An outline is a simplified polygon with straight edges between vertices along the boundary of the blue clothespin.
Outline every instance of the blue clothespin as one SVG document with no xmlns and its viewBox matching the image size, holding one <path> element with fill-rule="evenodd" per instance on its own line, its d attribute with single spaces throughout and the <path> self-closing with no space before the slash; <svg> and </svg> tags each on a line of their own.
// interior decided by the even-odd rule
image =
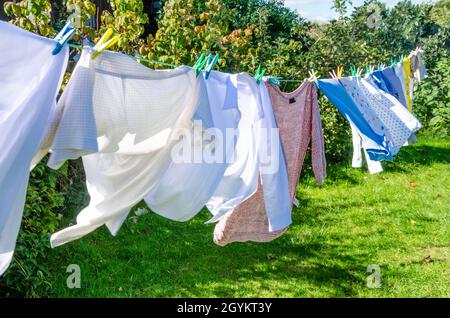
<svg viewBox="0 0 450 318">
<path fill-rule="evenodd" d="M 219 59 L 219 55 L 217 53 L 213 59 L 211 52 L 208 57 L 207 62 L 205 68 L 205 79 L 207 80 L 209 77 L 210 73 Z"/>
<path fill-rule="evenodd" d="M 56 55 L 60 52 L 64 45 L 64 44 L 68 42 L 72 36 L 76 33 L 76 29 L 72 27 L 72 22 L 70 21 L 66 23 L 66 24 L 63 28 L 54 39 L 57 41 L 56 46 L 52 52 L 52 55 Z"/>
</svg>

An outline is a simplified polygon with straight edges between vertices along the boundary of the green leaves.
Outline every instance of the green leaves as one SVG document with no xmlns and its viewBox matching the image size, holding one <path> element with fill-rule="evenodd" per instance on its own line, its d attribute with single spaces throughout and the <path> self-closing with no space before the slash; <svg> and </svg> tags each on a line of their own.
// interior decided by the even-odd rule
<svg viewBox="0 0 450 318">
<path fill-rule="evenodd" d="M 11 22 L 27 30 L 46 36 L 50 36 L 55 34 L 55 32 L 51 25 L 51 3 L 47 0 L 23 0 L 16 3 L 9 1 L 4 4 L 5 13 L 12 18 Z"/>
<path fill-rule="evenodd" d="M 421 120 L 423 124 L 427 125 L 430 131 L 439 136 L 450 136 L 450 61 L 448 57 L 443 57 L 437 61 L 434 68 L 429 71 L 429 77 L 424 80 L 418 87 L 413 102 L 413 110 L 417 117 Z"/>
</svg>

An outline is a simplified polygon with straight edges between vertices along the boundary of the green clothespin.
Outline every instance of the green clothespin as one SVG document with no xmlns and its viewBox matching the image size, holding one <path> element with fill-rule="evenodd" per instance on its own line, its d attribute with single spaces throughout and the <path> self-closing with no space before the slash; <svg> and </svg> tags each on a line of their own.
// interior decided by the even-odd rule
<svg viewBox="0 0 450 318">
<path fill-rule="evenodd" d="M 205 66 L 207 62 L 206 54 L 204 53 L 202 53 L 198 60 L 196 62 L 193 66 L 193 69 L 195 69 L 196 73 L 197 78 L 198 77 Z"/>
<path fill-rule="evenodd" d="M 269 77 L 268 80 L 268 82 L 279 87 L 281 86 L 281 84 L 279 80 L 283 78 L 280 77 Z"/>
<path fill-rule="evenodd" d="M 356 77 L 357 75 L 357 73 L 358 69 L 353 65 L 351 65 L 350 70 L 351 75 L 352 77 Z"/>
<path fill-rule="evenodd" d="M 390 67 L 396 66 L 394 65 L 397 64 L 397 62 L 395 58 L 391 58 L 390 63 Z"/>
<path fill-rule="evenodd" d="M 256 81 L 257 84 L 259 84 L 264 75 L 266 71 L 266 69 L 265 67 L 262 71 L 261 69 L 261 65 L 259 65 L 255 73 L 254 77 Z"/>
</svg>

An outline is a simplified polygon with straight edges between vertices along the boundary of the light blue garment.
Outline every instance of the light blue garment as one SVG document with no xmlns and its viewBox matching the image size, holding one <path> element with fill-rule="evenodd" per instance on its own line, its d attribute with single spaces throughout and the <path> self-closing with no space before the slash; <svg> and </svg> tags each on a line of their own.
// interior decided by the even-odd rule
<svg viewBox="0 0 450 318">
<path fill-rule="evenodd" d="M 354 102 L 338 79 L 322 79 L 317 81 L 318 87 L 324 94 L 336 107 L 347 120 L 353 123 L 363 141 L 363 146 L 369 155 L 370 159 L 378 161 L 383 160 L 392 160 L 392 155 L 389 149 L 384 136 L 377 134 L 370 126 Z"/>
<path fill-rule="evenodd" d="M 398 76 L 397 76 L 393 67 L 390 67 L 383 69 L 382 73 L 384 80 L 387 85 L 390 94 L 396 98 L 406 109 L 407 105 L 407 104 L 405 96 L 403 92 L 402 84 Z"/>
</svg>

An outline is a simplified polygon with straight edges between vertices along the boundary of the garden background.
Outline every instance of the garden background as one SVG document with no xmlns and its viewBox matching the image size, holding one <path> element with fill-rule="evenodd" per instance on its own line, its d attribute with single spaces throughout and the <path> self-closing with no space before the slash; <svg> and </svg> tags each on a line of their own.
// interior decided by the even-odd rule
<svg viewBox="0 0 450 318">
<path fill-rule="evenodd" d="M 56 296 L 227 296 L 402 296 L 450 296 L 449 176 L 450 148 L 450 0 L 414 5 L 409 0 L 401 1 L 391 8 L 379 1 L 370 0 L 349 12 L 350 1 L 334 0 L 333 8 L 339 15 L 338 19 L 321 24 L 306 20 L 277 0 L 168 0 L 164 1 L 120 0 L 36 0 L 0 1 L 6 11 L 0 17 L 33 32 L 50 37 L 57 34 L 71 13 L 77 13 L 79 31 L 71 42 L 80 44 L 88 38 L 95 43 L 108 27 L 122 36 L 114 50 L 168 63 L 193 65 L 202 52 L 220 53 L 217 69 L 228 72 L 248 72 L 253 75 L 259 64 L 268 68 L 268 74 L 286 79 L 304 79 L 312 68 L 323 78 L 329 77 L 328 71 L 344 65 L 344 75 L 348 75 L 351 64 L 362 67 L 380 63 L 390 64 L 392 58 L 406 55 L 418 45 L 424 48 L 429 77 L 415 87 L 413 111 L 424 125 L 419 135 L 419 143 L 402 150 L 392 163 L 385 163 L 385 172 L 375 176 L 350 168 L 351 142 L 349 125 L 333 106 L 321 95 L 319 101 L 324 133 L 329 177 L 321 189 L 314 185 L 309 164 L 305 164 L 298 190 L 301 207 L 294 209 L 294 224 L 285 236 L 268 244 L 249 243 L 218 247 L 212 243 L 212 226 L 202 224 L 207 218 L 207 211 L 188 223 L 176 223 L 150 213 L 143 204 L 132 213 L 117 237 L 113 238 L 103 228 L 80 240 L 52 250 L 49 246 L 49 234 L 68 225 L 88 202 L 81 161 L 72 161 L 56 172 L 47 168 L 44 162 L 32 171 L 22 225 L 12 266 L 0 279 L 0 297 L 17 296 L 39 297 Z M 382 271 L 383 282 L 381 288 L 371 289 L 366 286 L 366 267 L 377 263 Z M 68 264 L 79 264 L 82 271 L 82 289 L 68 289 L 66 285 Z M 143 63 L 152 68 L 166 68 L 160 64 Z M 282 89 L 291 90 L 298 84 L 288 83 Z M 70 66 L 64 82 L 70 78 Z"/>
</svg>

